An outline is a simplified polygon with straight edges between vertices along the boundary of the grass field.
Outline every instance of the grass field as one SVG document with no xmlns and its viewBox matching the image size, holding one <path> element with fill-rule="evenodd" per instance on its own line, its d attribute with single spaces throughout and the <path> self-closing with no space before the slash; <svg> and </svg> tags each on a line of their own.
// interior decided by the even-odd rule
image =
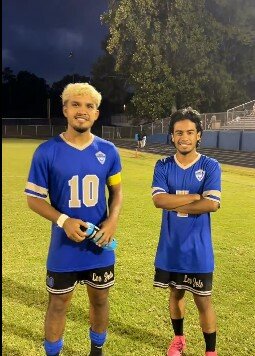
<svg viewBox="0 0 255 356">
<path fill-rule="evenodd" d="M 161 211 L 153 207 L 150 189 L 154 165 L 159 156 L 143 153 L 141 157 L 135 158 L 134 152 L 122 149 L 124 200 L 117 236 L 119 244 L 117 251 L 116 283 L 111 292 L 111 320 L 108 339 L 105 348 L 106 356 L 141 356 L 145 355 L 164 356 L 173 333 L 170 326 L 168 312 L 168 291 L 152 287 L 154 271 L 154 258 L 157 242 L 161 217 Z M 45 288 L 45 263 L 49 241 L 50 223 L 28 209 L 25 196 L 23 192 L 33 152 L 40 142 L 36 140 L 23 140 L 5 139 L 3 145 L 3 356 L 31 356 L 44 355 L 42 346 L 43 336 L 43 321 L 48 297 Z M 222 206 L 220 210 L 212 215 L 216 265 L 213 296 L 218 322 L 218 346 L 219 356 L 255 355 L 255 285 L 254 281 L 255 263 L 255 231 L 254 227 L 255 215 L 255 170 L 223 165 L 223 181 Z M 65 338 L 64 356 L 78 356 L 87 355 L 89 350 L 88 327 L 88 302 L 84 287 L 78 286 L 68 316 Z M 188 345 L 185 356 L 204 356 L 204 345 L 192 296 L 187 294 L 187 314 L 185 320 L 185 331 Z"/>
</svg>

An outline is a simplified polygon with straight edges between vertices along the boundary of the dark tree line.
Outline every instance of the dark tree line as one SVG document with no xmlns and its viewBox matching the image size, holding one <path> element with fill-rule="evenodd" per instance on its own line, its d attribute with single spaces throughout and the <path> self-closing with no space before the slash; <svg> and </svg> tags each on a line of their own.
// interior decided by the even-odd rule
<svg viewBox="0 0 255 356">
<path fill-rule="evenodd" d="M 16 75 L 14 75 L 12 70 L 8 67 L 2 71 L 2 117 L 16 117 L 20 118 L 27 117 L 36 118 L 34 117 L 47 118 L 47 99 L 49 95 L 49 87 L 44 79 L 40 78 L 33 74 L 26 71 L 21 71 Z"/>
<path fill-rule="evenodd" d="M 123 111 L 124 96 L 122 88 L 122 82 L 117 78 L 113 78 L 109 75 L 102 73 L 98 76 L 95 69 L 95 78 L 74 74 L 67 75 L 58 81 L 49 86 L 44 79 L 38 77 L 34 74 L 27 71 L 20 71 L 16 76 L 9 67 L 3 69 L 2 74 L 2 118 L 43 118 L 51 123 L 57 124 L 63 122 L 62 105 L 60 96 L 65 86 L 70 83 L 74 82 L 89 82 L 97 88 L 101 92 L 103 99 L 100 108 L 100 119 L 95 126 L 100 126 L 103 124 L 109 124 L 111 115 Z"/>
<path fill-rule="evenodd" d="M 3 97 L 3 117 L 47 117 L 47 98 L 51 103 L 51 117 L 62 117 L 62 112 L 60 95 L 65 85 L 73 81 L 89 81 L 102 93 L 101 118 L 100 123 L 106 123 L 112 114 L 127 112 L 138 120 L 144 118 L 151 120 L 168 116 L 173 109 L 191 105 L 203 112 L 218 112 L 254 99 L 255 93 L 255 23 L 254 0 L 169 0 L 165 1 L 155 0 L 126 0 L 122 1 L 110 0 L 108 12 L 101 17 L 109 27 L 110 36 L 102 43 L 104 53 L 93 66 L 90 78 L 76 74 L 68 75 L 49 87 L 45 80 L 23 70 L 15 76 L 10 68 L 5 68 L 2 73 Z"/>
</svg>

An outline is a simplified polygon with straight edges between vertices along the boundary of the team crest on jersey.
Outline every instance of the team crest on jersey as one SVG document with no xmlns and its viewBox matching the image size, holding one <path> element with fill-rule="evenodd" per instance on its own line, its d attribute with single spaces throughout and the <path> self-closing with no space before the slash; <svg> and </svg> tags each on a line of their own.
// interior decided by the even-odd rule
<svg viewBox="0 0 255 356">
<path fill-rule="evenodd" d="M 100 151 L 96 153 L 96 156 L 98 160 L 101 164 L 104 164 L 105 163 L 106 155 L 102 152 Z"/>
<path fill-rule="evenodd" d="M 202 179 L 203 179 L 205 175 L 205 170 L 204 172 L 201 168 L 199 171 L 198 169 L 195 173 L 195 175 L 198 180 L 198 181 L 202 181 Z"/>
</svg>

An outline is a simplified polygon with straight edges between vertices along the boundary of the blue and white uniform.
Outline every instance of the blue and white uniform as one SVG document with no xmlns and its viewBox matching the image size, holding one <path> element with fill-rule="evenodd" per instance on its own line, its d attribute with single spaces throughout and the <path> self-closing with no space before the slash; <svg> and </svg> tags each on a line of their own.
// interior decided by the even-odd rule
<svg viewBox="0 0 255 356">
<path fill-rule="evenodd" d="M 110 186 L 119 184 L 121 180 L 121 166 L 119 154 L 116 148 L 112 143 L 93 135 L 89 143 L 81 148 L 68 142 L 62 134 L 41 144 L 36 150 L 33 157 L 25 192 L 28 195 L 42 199 L 49 197 L 51 205 L 58 211 L 71 217 L 90 222 L 98 226 L 107 216 L 107 206 L 105 190 L 106 185 Z M 47 269 L 54 272 L 64 272 L 79 271 L 109 266 L 114 264 L 115 256 L 113 251 L 107 251 L 97 246 L 87 239 L 80 243 L 75 242 L 68 238 L 64 230 L 53 223 L 51 231 L 51 239 L 47 262 Z"/>
<path fill-rule="evenodd" d="M 155 267 L 169 272 L 188 273 L 211 273 L 214 269 L 214 260 L 211 235 L 210 213 L 196 214 L 181 214 L 173 211 L 163 210 L 160 237 L 155 259 Z M 177 160 L 176 155 L 157 161 L 155 167 L 152 188 L 152 196 L 159 194 L 200 194 L 206 199 L 212 200 L 220 203 L 221 189 L 221 171 L 219 163 L 215 160 L 204 155 L 199 154 L 195 161 L 188 166 L 184 166 Z"/>
</svg>

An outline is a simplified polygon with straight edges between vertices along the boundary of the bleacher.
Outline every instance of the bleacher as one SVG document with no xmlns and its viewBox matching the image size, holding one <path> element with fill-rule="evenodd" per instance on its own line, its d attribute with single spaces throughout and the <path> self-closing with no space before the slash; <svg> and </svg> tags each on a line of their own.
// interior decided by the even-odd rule
<svg viewBox="0 0 255 356">
<path fill-rule="evenodd" d="M 253 117 L 236 117 L 235 119 L 231 120 L 225 125 L 221 126 L 221 129 L 234 130 L 255 130 L 255 116 L 251 116 Z"/>
<path fill-rule="evenodd" d="M 233 108 L 227 110 L 227 119 L 225 124 L 221 126 L 221 129 L 226 130 L 255 130 L 255 100 L 252 100 L 252 101 L 245 103 Z"/>
</svg>

